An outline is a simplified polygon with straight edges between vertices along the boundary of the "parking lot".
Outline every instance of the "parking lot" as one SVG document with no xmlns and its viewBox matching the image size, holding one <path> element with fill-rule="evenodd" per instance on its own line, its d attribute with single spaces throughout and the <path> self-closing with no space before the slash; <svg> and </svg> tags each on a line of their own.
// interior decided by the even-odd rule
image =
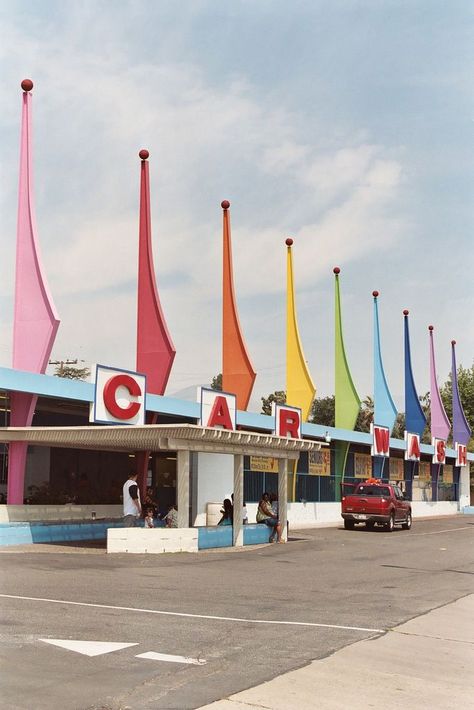
<svg viewBox="0 0 474 710">
<path fill-rule="evenodd" d="M 101 547 L 87 546 L 77 551 L 65 546 L 30 549 L 3 548 L 0 554 L 2 609 L 2 708 L 85 710 L 195 708 L 257 684 L 332 653 L 361 639 L 377 638 L 396 625 L 473 592 L 473 564 L 474 520 L 467 515 L 415 522 L 411 531 L 386 532 L 327 528 L 293 533 L 288 545 L 275 545 L 237 550 L 154 556 L 138 555 L 106 555 Z"/>
</svg>

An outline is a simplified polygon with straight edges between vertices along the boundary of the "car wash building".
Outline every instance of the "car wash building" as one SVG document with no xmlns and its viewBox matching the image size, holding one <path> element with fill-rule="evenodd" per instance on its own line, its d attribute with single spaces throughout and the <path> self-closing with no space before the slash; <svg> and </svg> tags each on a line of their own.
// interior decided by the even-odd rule
<svg viewBox="0 0 474 710">
<path fill-rule="evenodd" d="M 399 482 L 412 503 L 414 516 L 457 513 L 469 506 L 469 464 L 474 458 L 466 449 L 471 434 L 460 401 L 456 379 L 455 344 L 453 340 L 453 423 L 447 419 L 436 382 L 433 330 L 430 326 L 431 412 L 431 443 L 421 443 L 426 420 L 417 395 L 411 366 L 408 324 L 408 311 L 404 311 L 405 343 L 405 400 L 406 430 L 404 440 L 391 438 L 396 412 L 383 369 L 378 318 L 378 293 L 374 291 L 374 417 L 370 434 L 353 430 L 360 403 L 348 366 L 342 331 L 339 269 L 335 267 L 335 382 L 336 416 L 334 428 L 307 421 L 315 390 L 305 359 L 297 325 L 291 239 L 286 240 L 287 266 L 287 344 L 286 405 L 277 406 L 271 416 L 249 412 L 247 408 L 256 375 L 240 328 L 233 280 L 229 201 L 223 201 L 222 352 L 222 392 L 201 388 L 194 403 L 166 396 L 166 387 L 176 353 L 160 303 L 152 256 L 148 150 L 140 151 L 140 206 L 138 251 L 136 363 L 133 370 L 125 370 L 115 362 L 93 367 L 89 382 L 45 375 L 46 369 L 60 321 L 42 267 L 34 214 L 31 150 L 31 80 L 22 81 L 22 119 L 12 368 L 0 368 L 0 488 L 8 499 L 0 508 L 0 523 L 58 520 L 114 520 L 119 526 L 121 486 L 132 469 L 138 472 L 142 494 L 150 486 L 163 509 L 177 504 L 180 528 L 204 527 L 215 521 L 217 505 L 234 493 L 234 510 L 246 501 L 250 519 L 255 520 L 256 504 L 264 490 L 278 494 L 281 517 L 297 528 L 340 521 L 341 484 L 372 477 Z M 243 539 L 241 527 L 234 518 L 233 542 L 238 545 Z"/>
</svg>

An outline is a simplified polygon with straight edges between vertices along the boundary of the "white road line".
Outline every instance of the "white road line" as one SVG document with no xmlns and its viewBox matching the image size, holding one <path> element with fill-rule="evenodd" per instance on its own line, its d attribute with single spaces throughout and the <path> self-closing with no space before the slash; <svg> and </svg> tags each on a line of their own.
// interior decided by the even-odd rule
<svg viewBox="0 0 474 710">
<path fill-rule="evenodd" d="M 102 655 L 127 648 L 128 647 L 139 645 L 138 643 L 104 642 L 96 641 L 75 640 L 65 639 L 51 639 L 41 638 L 40 641 L 53 645 L 91 657 Z"/>
<path fill-rule="evenodd" d="M 71 605 L 86 607 L 117 610 L 132 612 L 153 614 L 179 617 L 204 619 L 242 623 L 297 626 L 340 629 L 345 630 L 360 631 L 383 634 L 387 630 L 381 629 L 349 626 L 309 622 L 287 621 L 277 620 L 251 619 L 217 616 L 146 609 L 100 604 L 99 604 L 44 598 L 40 598 L 25 596 L 4 594 L 0 594 L 0 598 L 5 598 Z"/>
<path fill-rule="evenodd" d="M 456 528 L 422 533 L 412 533 L 411 532 L 410 537 L 417 536 L 421 536 L 439 534 L 450 532 L 454 532 L 466 530 L 470 530 L 474 533 L 474 526 L 465 526 L 467 527 Z"/>
<path fill-rule="evenodd" d="M 199 665 L 203 665 L 207 663 L 207 661 L 203 659 L 198 659 L 192 658 L 176 655 L 166 654 L 154 652 L 149 652 L 137 655 L 136 658 L 140 658 L 160 661 L 177 663 Z"/>
</svg>

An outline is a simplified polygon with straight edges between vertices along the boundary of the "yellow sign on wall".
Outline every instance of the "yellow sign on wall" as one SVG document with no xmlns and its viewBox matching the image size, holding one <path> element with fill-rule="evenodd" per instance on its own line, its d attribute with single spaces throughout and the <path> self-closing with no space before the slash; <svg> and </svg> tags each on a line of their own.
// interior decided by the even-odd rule
<svg viewBox="0 0 474 710">
<path fill-rule="evenodd" d="M 318 451 L 309 451 L 309 469 L 308 473 L 312 475 L 329 476 L 330 474 L 330 451 L 327 449 L 322 449 Z"/>
<path fill-rule="evenodd" d="M 420 482 L 421 481 L 430 481 L 431 479 L 431 464 L 427 462 L 420 462 L 419 465 L 418 474 Z"/>
<path fill-rule="evenodd" d="M 453 483 L 453 466 L 451 465 L 444 465 L 443 470 L 443 478 L 442 476 L 443 483 Z"/>
<path fill-rule="evenodd" d="M 404 460 L 400 458 L 393 458 L 391 457 L 389 461 L 390 471 L 390 480 L 403 481 L 404 479 Z"/>
<path fill-rule="evenodd" d="M 357 478 L 367 479 L 372 477 L 372 458 L 369 454 L 355 453 L 354 456 L 354 477 Z"/>
<path fill-rule="evenodd" d="M 262 457 L 250 456 L 250 470 L 258 472 L 269 472 L 278 473 L 278 459 L 270 457 Z"/>
</svg>

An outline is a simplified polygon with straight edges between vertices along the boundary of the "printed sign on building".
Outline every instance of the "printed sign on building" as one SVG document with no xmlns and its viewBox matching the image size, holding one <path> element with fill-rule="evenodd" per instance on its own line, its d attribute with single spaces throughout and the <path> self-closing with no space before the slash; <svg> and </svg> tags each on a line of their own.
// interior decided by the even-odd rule
<svg viewBox="0 0 474 710">
<path fill-rule="evenodd" d="M 397 458 L 391 457 L 389 461 L 390 480 L 403 481 L 404 479 L 404 459 Z"/>
<path fill-rule="evenodd" d="M 372 459 L 370 455 L 361 453 L 354 453 L 354 477 L 356 478 L 367 479 L 372 477 Z"/>
<path fill-rule="evenodd" d="M 116 369 L 96 364 L 95 373 L 95 384 L 94 401 L 90 407 L 89 421 L 94 423 L 138 425 L 145 423 L 146 400 L 146 376 L 139 373 Z"/>
<path fill-rule="evenodd" d="M 325 448 L 318 451 L 310 451 L 308 455 L 309 459 L 309 474 L 313 475 L 328 476 L 330 475 L 330 450 Z"/>
<path fill-rule="evenodd" d="M 250 456 L 250 470 L 258 472 L 267 472 L 278 473 L 278 459 L 270 457 L 264 457 Z"/>
<path fill-rule="evenodd" d="M 222 428 L 228 430 L 236 430 L 236 395 L 203 387 L 199 389 L 199 394 L 201 407 L 199 424 L 204 427 L 217 428 Z"/>
<path fill-rule="evenodd" d="M 453 467 L 454 466 L 445 464 L 443 468 L 443 472 L 442 479 L 443 483 L 453 484 Z"/>
<path fill-rule="evenodd" d="M 420 481 L 430 481 L 431 479 L 431 464 L 427 462 L 420 462 L 419 465 L 418 472 L 418 476 Z"/>
</svg>

